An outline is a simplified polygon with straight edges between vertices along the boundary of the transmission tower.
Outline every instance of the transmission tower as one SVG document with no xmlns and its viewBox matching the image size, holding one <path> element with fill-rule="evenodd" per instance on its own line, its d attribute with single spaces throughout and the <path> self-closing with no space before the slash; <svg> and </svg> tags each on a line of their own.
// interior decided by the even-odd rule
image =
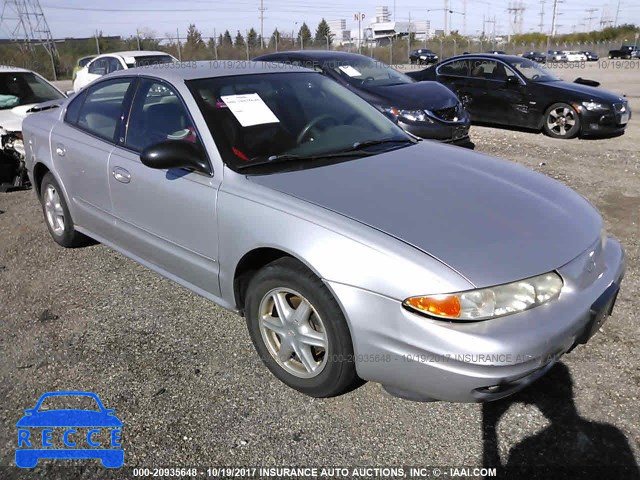
<svg viewBox="0 0 640 480">
<path fill-rule="evenodd" d="M 518 35 L 522 33 L 523 21 L 523 16 L 525 9 L 524 3 L 520 0 L 516 0 L 515 2 L 510 3 L 508 9 L 507 9 L 510 14 L 513 14 L 512 27 L 513 34 Z"/>
<path fill-rule="evenodd" d="M 39 0 L 4 0 L 0 17 L 0 28 L 8 34 L 9 39 L 14 41 L 20 45 L 21 49 L 29 51 L 33 53 L 36 46 L 42 46 L 47 52 L 52 63 L 54 80 L 57 80 L 56 69 L 56 61 L 58 57 L 58 53 L 51 32 L 44 14 L 41 7 Z"/>
</svg>

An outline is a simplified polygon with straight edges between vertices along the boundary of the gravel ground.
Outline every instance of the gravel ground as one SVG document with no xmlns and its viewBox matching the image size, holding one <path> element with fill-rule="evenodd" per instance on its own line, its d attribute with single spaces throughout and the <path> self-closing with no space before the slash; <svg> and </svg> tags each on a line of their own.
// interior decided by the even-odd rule
<svg viewBox="0 0 640 480">
<path fill-rule="evenodd" d="M 61 249 L 49 238 L 34 192 L 0 194 L 0 305 L 2 316 L 0 327 L 0 477 L 19 476 L 13 458 L 16 439 L 15 423 L 43 392 L 68 389 L 94 391 L 122 421 L 126 467 L 173 467 L 241 465 L 424 465 L 433 466 L 530 465 L 636 465 L 634 472 L 605 469 L 599 473 L 612 478 L 638 478 L 637 464 L 640 459 L 640 413 L 639 332 L 636 313 L 640 308 L 639 224 L 640 220 L 640 118 L 633 118 L 625 136 L 610 139 L 559 141 L 538 134 L 478 127 L 471 129 L 477 150 L 518 162 L 562 181 L 588 198 L 603 213 L 608 231 L 622 240 L 628 255 L 627 274 L 612 318 L 588 345 L 574 350 L 545 378 L 511 399 L 486 405 L 411 402 L 390 398 L 379 385 L 370 383 L 340 398 L 311 399 L 283 386 L 257 360 L 242 320 L 101 245 L 72 250 Z M 640 71 L 591 67 L 586 71 L 558 71 L 569 78 L 581 76 L 602 81 L 603 87 L 629 95 L 635 110 L 640 112 Z M 115 476 L 100 467 L 98 461 L 77 462 L 91 467 L 65 470 L 51 467 L 63 462 L 44 461 L 35 471 L 53 478 Z M 558 470 L 546 477 L 557 478 Z"/>
</svg>

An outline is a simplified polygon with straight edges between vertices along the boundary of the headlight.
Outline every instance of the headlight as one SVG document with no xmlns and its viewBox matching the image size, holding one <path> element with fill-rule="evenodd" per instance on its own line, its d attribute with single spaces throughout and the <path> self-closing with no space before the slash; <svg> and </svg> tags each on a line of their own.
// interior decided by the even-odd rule
<svg viewBox="0 0 640 480">
<path fill-rule="evenodd" d="M 546 274 L 515 282 L 498 286 L 455 293 L 410 297 L 403 302 L 403 306 L 407 309 L 440 319 L 467 321 L 483 320 L 521 312 L 548 302 L 558 296 L 563 286 L 563 280 L 557 273 L 551 272 Z"/>
<path fill-rule="evenodd" d="M 582 102 L 582 106 L 585 108 L 589 111 L 608 110 L 610 109 L 609 105 L 604 104 L 595 102 Z"/>
<path fill-rule="evenodd" d="M 396 118 L 399 118 L 413 122 L 419 122 L 434 123 L 427 115 L 424 110 L 406 110 L 400 109 L 393 107 L 379 107 L 382 112 L 392 116 Z"/>
</svg>

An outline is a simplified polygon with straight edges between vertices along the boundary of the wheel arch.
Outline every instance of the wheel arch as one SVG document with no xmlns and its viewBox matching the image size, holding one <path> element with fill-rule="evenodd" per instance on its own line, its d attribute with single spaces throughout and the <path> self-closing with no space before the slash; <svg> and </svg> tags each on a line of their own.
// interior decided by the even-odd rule
<svg viewBox="0 0 640 480">
<path fill-rule="evenodd" d="M 41 184 L 43 179 L 45 175 L 51 171 L 45 164 L 41 162 L 37 162 L 34 166 L 33 171 L 33 178 L 34 184 L 33 186 L 39 198 L 41 195 Z"/>
</svg>

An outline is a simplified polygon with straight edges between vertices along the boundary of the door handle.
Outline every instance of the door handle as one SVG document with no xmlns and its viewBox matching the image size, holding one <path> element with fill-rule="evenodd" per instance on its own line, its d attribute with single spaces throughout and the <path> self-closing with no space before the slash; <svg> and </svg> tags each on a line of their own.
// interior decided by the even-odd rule
<svg viewBox="0 0 640 480">
<path fill-rule="evenodd" d="M 61 157 L 64 157 L 66 152 L 65 148 L 63 144 L 58 143 L 56 146 L 56 154 Z"/>
<path fill-rule="evenodd" d="M 122 183 L 129 183 L 131 180 L 131 176 L 129 172 L 123 168 L 119 167 L 115 167 L 112 171 L 112 174 L 115 179 L 116 180 Z"/>
</svg>

